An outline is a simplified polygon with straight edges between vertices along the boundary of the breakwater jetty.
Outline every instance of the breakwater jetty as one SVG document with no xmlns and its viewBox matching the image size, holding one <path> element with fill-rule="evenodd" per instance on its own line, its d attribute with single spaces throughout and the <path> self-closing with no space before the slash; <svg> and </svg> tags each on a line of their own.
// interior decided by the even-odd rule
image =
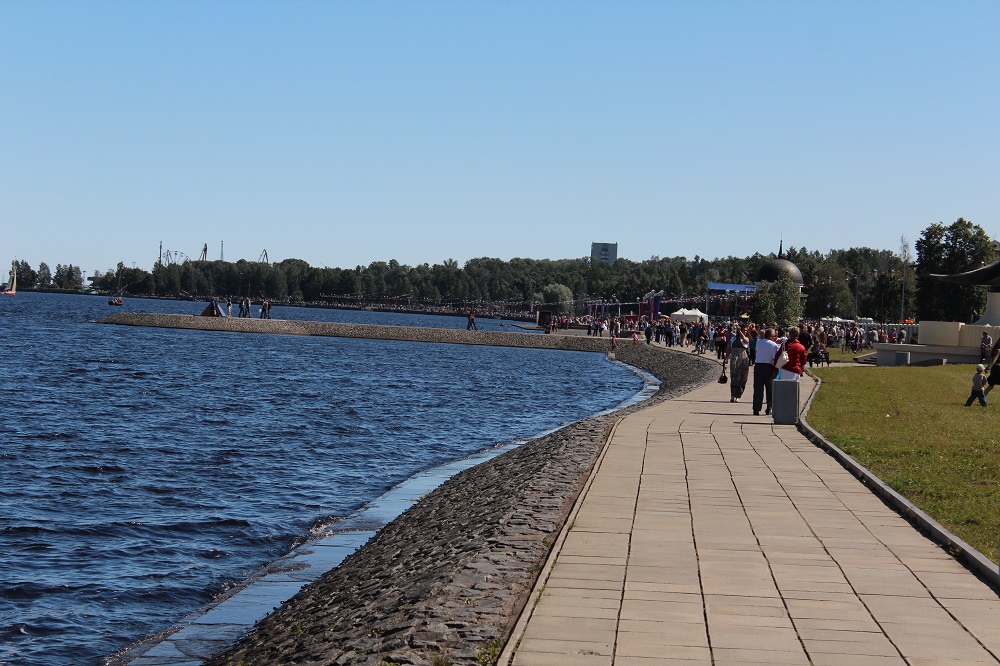
<svg viewBox="0 0 1000 666">
<path fill-rule="evenodd" d="M 105 317 L 99 323 L 121 325 L 243 333 L 273 334 L 358 338 L 402 341 L 533 348 L 570 351 L 607 352 L 611 350 L 611 338 L 563 335 L 548 335 L 540 333 L 483 331 L 451 329 L 309 321 L 222 317 L 124 312 Z M 619 339 L 619 348 L 625 344 Z"/>
<path fill-rule="evenodd" d="M 532 587 L 615 422 L 625 414 L 687 392 L 717 377 L 719 364 L 690 353 L 619 341 L 616 357 L 661 379 L 661 389 L 650 401 L 613 413 L 590 418 L 528 443 L 451 478 L 382 530 L 357 552 L 280 607 L 235 644 L 206 662 L 213 665 L 300 663 L 349 664 L 485 664 L 499 652 L 528 598 Z M 292 321 L 117 313 L 103 323 L 226 332 L 353 337 L 420 342 L 491 345 L 594 352 L 610 352 L 610 338 Z M 202 661 L 205 645 L 192 645 L 186 661 L 179 655 L 177 664 Z M 558 377 L 552 381 L 573 381 L 573 377 Z"/>
</svg>

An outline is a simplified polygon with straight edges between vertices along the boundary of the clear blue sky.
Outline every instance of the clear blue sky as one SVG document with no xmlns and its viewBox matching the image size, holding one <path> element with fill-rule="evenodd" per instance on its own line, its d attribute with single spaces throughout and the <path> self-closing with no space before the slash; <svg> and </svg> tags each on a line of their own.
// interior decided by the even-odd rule
<svg viewBox="0 0 1000 666">
<path fill-rule="evenodd" d="M 301 258 L 316 266 L 352 267 L 390 258 L 409 265 L 483 257 L 569 258 L 587 256 L 592 242 L 618 242 L 620 256 L 636 260 L 657 256 L 716 257 L 777 251 L 778 242 L 823 251 L 861 245 L 898 251 L 902 235 L 912 244 L 927 225 L 965 217 L 997 236 L 1000 227 L 1000 1 L 978 1 L 504 1 L 104 1 L 0 0 L 0 257 L 105 270 L 120 261 L 150 269 L 162 247 L 197 258 L 205 242 L 213 259 L 224 242 L 226 260 Z"/>
</svg>

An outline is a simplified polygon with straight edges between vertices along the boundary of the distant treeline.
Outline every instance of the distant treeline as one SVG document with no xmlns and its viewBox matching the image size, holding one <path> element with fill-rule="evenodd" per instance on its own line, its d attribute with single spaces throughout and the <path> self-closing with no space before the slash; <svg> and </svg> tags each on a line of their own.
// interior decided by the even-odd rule
<svg viewBox="0 0 1000 666">
<path fill-rule="evenodd" d="M 620 259 L 612 266 L 585 258 L 553 260 L 476 258 L 460 266 L 451 258 L 440 264 L 403 265 L 394 260 L 351 269 L 314 267 L 299 258 L 270 263 L 245 261 L 191 261 L 155 265 L 151 271 L 123 266 L 90 274 L 92 288 L 105 293 L 201 298 L 249 297 L 284 302 L 303 302 L 366 306 L 448 306 L 462 308 L 488 306 L 509 311 L 528 311 L 534 303 L 580 314 L 597 304 L 638 303 L 652 292 L 660 294 L 661 303 L 705 307 L 708 282 L 743 284 L 754 282 L 759 266 L 776 256 L 756 254 L 743 258 L 695 259 L 654 257 L 643 261 Z M 960 219 L 950 226 L 931 225 L 917 242 L 918 260 L 914 263 L 904 242 L 899 253 L 863 247 L 822 252 L 790 247 L 783 256 L 798 266 L 804 280 L 803 315 L 811 318 L 868 316 L 880 321 L 894 321 L 920 314 L 951 320 L 967 320 L 969 311 L 983 308 L 985 289 L 969 288 L 963 298 L 955 298 L 956 287 L 949 285 L 943 290 L 916 275 L 928 272 L 961 272 L 995 259 L 991 241 L 982 228 Z M 24 261 L 18 263 L 18 284 L 24 288 L 83 288 L 83 276 L 78 266 L 57 264 L 54 275 L 44 262 L 36 272 Z M 707 298 L 710 314 L 732 314 L 743 309 L 741 294 L 711 293 Z"/>
</svg>

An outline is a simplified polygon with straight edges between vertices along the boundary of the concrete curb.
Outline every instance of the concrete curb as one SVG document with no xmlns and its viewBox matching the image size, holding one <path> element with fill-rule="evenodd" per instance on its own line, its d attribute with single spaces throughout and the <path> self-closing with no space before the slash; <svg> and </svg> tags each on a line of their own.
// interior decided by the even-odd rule
<svg viewBox="0 0 1000 666">
<path fill-rule="evenodd" d="M 803 435 L 834 458 L 847 470 L 864 484 L 886 504 L 922 533 L 938 544 L 1000 594 L 1000 568 L 988 558 L 952 533 L 886 484 L 878 477 L 816 431 L 808 424 L 806 416 L 823 381 L 810 372 L 816 383 L 801 413 L 797 427 Z"/>
</svg>

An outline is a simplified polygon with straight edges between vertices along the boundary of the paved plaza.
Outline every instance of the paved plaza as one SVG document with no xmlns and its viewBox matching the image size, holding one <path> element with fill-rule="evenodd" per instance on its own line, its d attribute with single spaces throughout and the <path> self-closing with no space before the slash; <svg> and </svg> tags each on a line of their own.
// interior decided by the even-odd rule
<svg viewBox="0 0 1000 666">
<path fill-rule="evenodd" d="M 889 508 L 840 465 L 791 426 L 774 426 L 768 416 L 750 416 L 749 391 L 741 403 L 729 403 L 729 385 L 713 384 L 630 415 L 619 421 L 545 568 L 500 663 L 523 666 L 651 666 L 658 664 L 816 664 L 820 665 L 907 664 L 1000 664 L 1000 599 L 994 591 Z"/>
</svg>

